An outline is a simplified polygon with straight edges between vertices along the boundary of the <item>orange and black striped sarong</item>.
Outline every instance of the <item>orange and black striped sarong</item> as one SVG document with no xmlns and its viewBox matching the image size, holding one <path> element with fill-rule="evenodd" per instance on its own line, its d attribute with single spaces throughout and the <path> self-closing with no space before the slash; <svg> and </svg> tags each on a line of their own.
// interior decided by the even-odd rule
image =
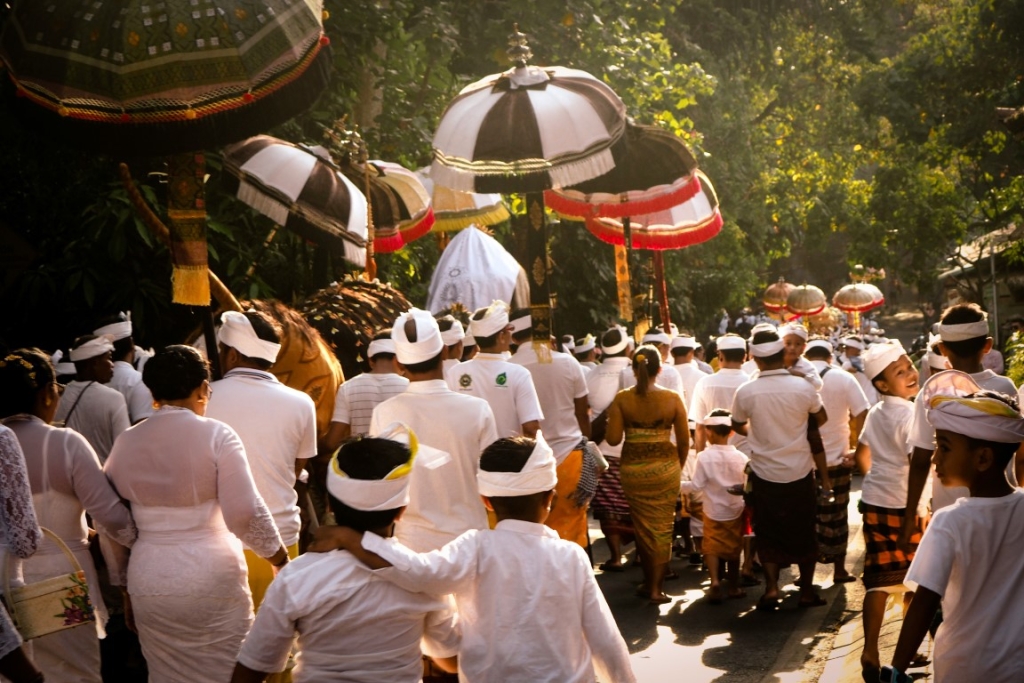
<svg viewBox="0 0 1024 683">
<path fill-rule="evenodd" d="M 909 553 L 901 550 L 897 546 L 905 515 L 905 509 L 897 509 L 875 506 L 861 502 L 859 506 L 863 517 L 863 531 L 866 545 L 863 580 L 866 588 L 880 588 L 902 584 L 909 568 L 921 536 L 920 532 L 913 534 Z"/>
</svg>

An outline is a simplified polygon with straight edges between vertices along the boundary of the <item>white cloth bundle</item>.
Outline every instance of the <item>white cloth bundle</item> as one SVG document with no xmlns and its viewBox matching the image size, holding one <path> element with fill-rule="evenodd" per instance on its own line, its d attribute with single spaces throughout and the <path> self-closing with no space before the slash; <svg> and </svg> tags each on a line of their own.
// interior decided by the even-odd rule
<svg viewBox="0 0 1024 683">
<path fill-rule="evenodd" d="M 556 470 L 557 464 L 552 450 L 544 439 L 542 433 L 538 431 L 535 446 L 529 458 L 520 472 L 490 472 L 480 469 L 477 474 L 478 489 L 480 494 L 487 497 L 516 497 L 553 490 L 557 482 Z"/>
<path fill-rule="evenodd" d="M 260 339 L 246 316 L 238 311 L 227 311 L 222 314 L 222 323 L 217 334 L 218 341 L 226 346 L 233 348 L 246 357 L 263 359 L 271 363 L 275 362 L 281 347 L 280 344 Z"/>
</svg>

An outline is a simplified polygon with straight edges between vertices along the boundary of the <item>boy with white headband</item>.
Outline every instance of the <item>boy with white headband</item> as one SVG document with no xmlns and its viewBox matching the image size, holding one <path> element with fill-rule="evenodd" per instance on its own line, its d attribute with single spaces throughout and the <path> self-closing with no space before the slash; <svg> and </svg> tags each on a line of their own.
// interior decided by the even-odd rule
<svg viewBox="0 0 1024 683">
<path fill-rule="evenodd" d="M 533 437 L 539 428 L 543 414 L 531 374 L 525 367 L 509 362 L 508 352 L 512 337 L 508 306 L 503 301 L 495 301 L 488 307 L 478 309 L 471 317 L 470 330 L 480 350 L 473 359 L 459 364 L 446 373 L 446 380 L 450 388 L 457 393 L 478 397 L 488 402 L 494 415 L 498 437 L 508 437 L 522 435 Z"/>
<path fill-rule="evenodd" d="M 253 310 L 243 313 L 231 310 L 223 313 L 217 339 L 223 378 L 212 383 L 206 416 L 226 423 L 236 431 L 243 444 L 256 487 L 272 515 L 291 558 L 297 557 L 301 522 L 295 483 L 307 460 L 316 456 L 316 418 L 314 402 L 307 394 L 284 385 L 270 371 L 280 349 L 280 331 L 268 316 Z M 275 572 L 269 561 L 246 547 L 245 554 L 254 607 L 258 612 L 264 593 L 274 578 Z"/>
<path fill-rule="evenodd" d="M 454 671 L 459 642 L 457 618 L 449 602 L 441 596 L 405 590 L 379 578 L 349 553 L 339 551 L 327 553 L 309 553 L 284 567 L 266 594 L 262 607 L 240 651 L 232 683 L 250 683 L 264 680 L 269 673 L 284 670 L 296 633 L 300 652 L 294 682 L 333 680 L 400 683 L 419 683 L 423 673 L 421 650 L 447 671 Z M 409 477 L 416 450 L 415 436 L 402 425 L 393 425 L 382 438 L 366 438 L 346 443 L 330 461 L 327 476 L 328 503 L 338 524 L 389 538 L 409 499 Z"/>
<path fill-rule="evenodd" d="M 573 354 L 584 369 L 588 377 L 590 372 L 597 367 L 597 342 L 596 337 L 592 334 L 587 334 L 574 348 Z"/>
<path fill-rule="evenodd" d="M 465 329 L 462 323 L 453 316 L 449 314 L 436 317 L 444 344 L 448 349 L 448 357 L 443 362 L 445 375 L 455 366 L 461 363 L 465 348 L 464 343 L 466 336 Z"/>
<path fill-rule="evenodd" d="M 411 476 L 410 503 L 396 529 L 396 537 L 405 545 L 417 551 L 435 550 L 468 530 L 487 528 L 487 516 L 476 490 L 476 476 L 480 451 L 497 438 L 493 414 L 487 402 L 479 398 L 453 392 L 444 380 L 442 362 L 448 353 L 437 323 L 428 311 L 414 308 L 398 317 L 392 329 L 398 367 L 410 381 L 406 391 L 383 402 L 376 407 L 371 418 L 370 435 L 382 434 L 394 421 L 406 424 L 418 437 L 420 448 Z"/>
<path fill-rule="evenodd" d="M 131 423 L 136 424 L 154 413 L 152 394 L 142 381 L 141 372 L 134 367 L 136 348 L 134 344 L 132 323 L 128 314 L 122 313 L 92 332 L 98 336 L 109 335 L 113 344 L 112 358 L 114 365 L 113 376 L 109 383 L 110 387 L 119 391 L 125 398 Z"/>
<path fill-rule="evenodd" d="M 482 452 L 477 478 L 480 496 L 499 519 L 496 529 L 468 532 L 438 551 L 418 555 L 391 539 L 347 529 L 329 528 L 319 534 L 312 550 L 345 549 L 377 571 L 377 575 L 408 589 L 455 594 L 463 637 L 458 659 L 460 682 L 479 683 L 486 681 L 529 681 L 533 683 L 592 683 L 596 677 L 605 682 L 634 683 L 628 651 L 594 576 L 586 553 L 574 543 L 562 540 L 543 523 L 552 504 L 557 465 L 552 451 L 539 433 L 536 441 L 523 437 L 497 440 Z"/>
<path fill-rule="evenodd" d="M 390 330 L 384 330 L 377 333 L 368 345 L 365 353 L 370 370 L 346 380 L 337 391 L 332 419 L 327 433 L 318 443 L 318 454 L 332 454 L 348 437 L 366 435 L 369 431 L 373 410 L 382 402 L 405 391 L 410 380 L 397 374 L 396 353 Z"/>
<path fill-rule="evenodd" d="M 866 590 L 863 606 L 864 649 L 860 659 L 865 680 L 876 678 L 879 665 L 878 639 L 889 594 L 903 595 L 905 609 L 913 596 L 903 584 L 918 536 L 914 536 L 910 547 L 906 552 L 897 546 L 905 518 L 909 517 L 917 530 L 926 511 L 904 508 L 909 470 L 909 430 L 913 407 L 910 400 L 917 394 L 917 372 L 900 341 L 874 344 L 863 355 L 865 372 L 871 379 L 882 400 L 868 411 L 854 456 L 859 470 L 865 473 L 860 508 L 863 518 L 863 531 L 866 548 L 863 579 Z"/>
<path fill-rule="evenodd" d="M 75 430 L 84 436 L 96 452 L 101 462 L 105 462 L 117 437 L 131 426 L 128 409 L 124 396 L 117 390 L 107 386 L 114 374 L 114 365 L 112 360 L 113 342 L 110 336 L 87 335 L 77 338 L 71 348 L 69 356 L 76 369 L 76 379 L 68 384 L 54 419 L 56 424 Z"/>
<path fill-rule="evenodd" d="M 941 602 L 944 621 L 939 627 L 933 645 L 935 683 L 958 683 L 962 681 L 1024 681 L 1024 660 L 1019 651 L 1024 638 L 1024 621 L 1020 617 L 1024 599 L 1024 494 L 1004 474 L 1024 438 L 1024 420 L 1014 398 L 985 390 L 966 373 L 951 371 L 938 373 L 917 398 L 925 404 L 928 423 L 936 430 L 935 467 L 943 484 L 968 487 L 970 495 L 937 512 L 925 533 L 905 581 L 918 590 L 903 623 L 891 666 L 884 669 L 881 680 L 900 682 L 912 680 L 905 673 Z"/>
</svg>

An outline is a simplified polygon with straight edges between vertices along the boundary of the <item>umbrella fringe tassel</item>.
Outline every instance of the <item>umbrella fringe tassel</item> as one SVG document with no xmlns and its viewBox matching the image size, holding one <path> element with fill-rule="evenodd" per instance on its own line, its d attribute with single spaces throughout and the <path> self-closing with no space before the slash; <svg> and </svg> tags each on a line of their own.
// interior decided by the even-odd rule
<svg viewBox="0 0 1024 683">
<path fill-rule="evenodd" d="M 173 301 L 178 304 L 198 306 L 209 306 L 211 299 L 208 270 L 205 266 L 184 266 L 174 265 L 172 272 L 172 279 Z"/>
<path fill-rule="evenodd" d="M 576 199 L 555 191 L 545 191 L 545 204 L 558 213 L 570 217 L 597 217 L 620 218 L 628 216 L 634 217 L 668 210 L 685 202 L 697 195 L 701 188 L 701 183 L 697 177 L 693 175 L 692 180 L 663 195 L 644 199 L 631 200 L 627 198 L 620 203 L 592 204 L 585 200 Z"/>
<path fill-rule="evenodd" d="M 432 229 L 436 232 L 458 231 L 474 225 L 479 226 L 493 225 L 509 219 L 510 215 L 507 209 L 502 204 L 484 213 L 474 213 L 464 216 L 448 216 L 442 217 L 435 215 L 435 223 Z"/>
</svg>

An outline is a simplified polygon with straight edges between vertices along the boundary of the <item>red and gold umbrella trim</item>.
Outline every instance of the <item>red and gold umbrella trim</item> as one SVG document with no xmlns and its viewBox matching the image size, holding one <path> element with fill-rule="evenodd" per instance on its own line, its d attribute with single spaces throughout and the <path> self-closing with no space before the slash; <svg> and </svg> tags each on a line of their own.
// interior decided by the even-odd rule
<svg viewBox="0 0 1024 683">
<path fill-rule="evenodd" d="M 378 253 L 390 253 L 395 251 L 430 232 L 435 223 L 435 216 L 432 208 L 428 208 L 425 214 L 418 219 L 400 223 L 394 233 L 383 236 L 375 235 L 374 240 L 374 250 Z"/>
<path fill-rule="evenodd" d="M 673 228 L 660 228 L 655 232 L 635 226 L 631 232 L 632 248 L 651 250 L 668 250 L 684 248 L 704 242 L 714 237 L 722 230 L 723 218 L 716 207 L 713 215 L 701 222 Z M 625 239 L 622 224 L 608 219 L 595 218 L 586 220 L 586 227 L 594 235 L 604 242 L 615 245 L 625 245 Z"/>
<path fill-rule="evenodd" d="M 620 218 L 664 211 L 683 203 L 694 197 L 702 189 L 699 177 L 695 173 L 670 185 L 651 189 L 641 193 L 635 193 L 638 197 L 619 202 L 594 204 L 587 200 L 594 195 L 564 190 L 555 191 L 549 190 L 545 192 L 545 202 L 548 207 L 565 216 L 592 218 Z"/>
</svg>

